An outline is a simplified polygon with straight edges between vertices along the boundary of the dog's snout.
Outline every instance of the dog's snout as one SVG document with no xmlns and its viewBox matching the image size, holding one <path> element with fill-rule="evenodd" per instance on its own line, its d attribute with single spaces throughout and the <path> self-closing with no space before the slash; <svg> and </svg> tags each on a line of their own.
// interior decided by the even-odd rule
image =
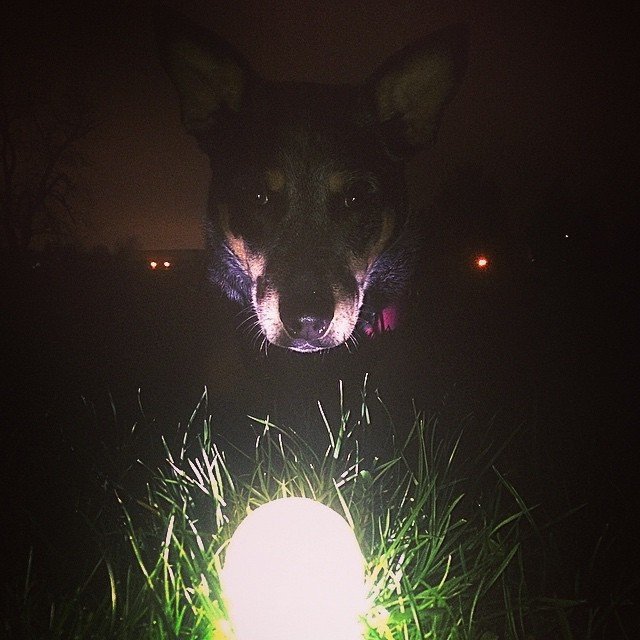
<svg viewBox="0 0 640 640">
<path fill-rule="evenodd" d="M 326 332 L 331 321 L 329 317 L 322 317 L 305 315 L 300 317 L 294 316 L 289 318 L 283 319 L 283 323 L 288 334 L 294 339 L 301 339 L 308 343 L 313 344 L 323 337 Z"/>
<path fill-rule="evenodd" d="M 290 290 L 280 296 L 279 311 L 281 320 L 288 335 L 294 340 L 301 340 L 313 345 L 325 335 L 333 318 L 334 312 L 334 300 L 330 291 L 316 286 L 304 289 Z"/>
</svg>

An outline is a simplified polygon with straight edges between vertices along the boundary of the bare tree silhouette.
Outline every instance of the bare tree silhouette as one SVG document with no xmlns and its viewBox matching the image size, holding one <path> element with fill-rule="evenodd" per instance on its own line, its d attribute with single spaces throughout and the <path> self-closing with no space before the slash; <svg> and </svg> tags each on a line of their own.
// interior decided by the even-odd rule
<svg viewBox="0 0 640 640">
<path fill-rule="evenodd" d="M 62 239 L 73 235 L 83 214 L 78 195 L 79 168 L 86 164 L 79 150 L 79 143 L 97 126 L 91 108 L 74 98 L 57 100 L 36 95 L 16 96 L 14 92 L 3 91 L 0 87 L 0 226 L 2 247 L 17 256 L 31 249 L 35 238 Z"/>
</svg>

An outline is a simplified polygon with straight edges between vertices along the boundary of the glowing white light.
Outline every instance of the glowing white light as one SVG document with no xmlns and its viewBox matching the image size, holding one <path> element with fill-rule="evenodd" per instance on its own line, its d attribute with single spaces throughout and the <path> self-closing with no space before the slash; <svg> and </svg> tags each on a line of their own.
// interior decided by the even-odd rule
<svg viewBox="0 0 640 640">
<path fill-rule="evenodd" d="M 223 592 L 237 640 L 358 640 L 363 636 L 358 617 L 365 613 L 367 606 L 365 587 L 364 560 L 353 531 L 340 515 L 326 506 L 309 499 L 292 497 L 275 500 L 256 509 L 237 528 L 228 546 L 221 578 Z"/>
<path fill-rule="evenodd" d="M 476 265 L 480 268 L 485 268 L 487 267 L 489 263 L 488 258 L 484 257 L 485 256 L 481 256 L 476 259 Z"/>
<path fill-rule="evenodd" d="M 157 263 L 157 262 L 153 261 L 149 262 L 150 269 L 156 269 L 157 265 Z"/>
<path fill-rule="evenodd" d="M 163 262 L 163 264 L 164 268 L 169 268 L 171 265 L 172 264 L 168 261 Z"/>
</svg>

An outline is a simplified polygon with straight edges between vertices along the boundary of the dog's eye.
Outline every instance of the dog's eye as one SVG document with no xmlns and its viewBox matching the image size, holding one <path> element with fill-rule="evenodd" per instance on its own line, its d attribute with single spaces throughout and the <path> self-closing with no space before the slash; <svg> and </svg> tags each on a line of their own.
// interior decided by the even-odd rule
<svg viewBox="0 0 640 640">
<path fill-rule="evenodd" d="M 373 192 L 371 186 L 365 183 L 358 183 L 353 185 L 344 193 L 343 204 L 346 209 L 357 209 L 363 206 L 371 199 Z"/>
<path fill-rule="evenodd" d="M 344 206 L 347 208 L 352 208 L 356 207 L 359 203 L 360 202 L 360 198 L 354 194 L 350 193 L 344 196 Z"/>
<path fill-rule="evenodd" d="M 265 206 L 270 203 L 270 198 L 267 192 L 265 190 L 264 192 L 260 192 L 256 193 L 255 198 L 255 203 L 259 206 Z"/>
</svg>

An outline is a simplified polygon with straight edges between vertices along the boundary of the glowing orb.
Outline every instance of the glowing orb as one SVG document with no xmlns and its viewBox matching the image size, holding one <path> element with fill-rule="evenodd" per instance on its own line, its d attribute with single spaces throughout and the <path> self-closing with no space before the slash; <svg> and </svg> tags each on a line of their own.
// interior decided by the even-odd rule
<svg viewBox="0 0 640 640">
<path fill-rule="evenodd" d="M 156 269 L 157 265 L 157 263 L 157 262 L 153 261 L 149 262 L 150 269 Z"/>
<path fill-rule="evenodd" d="M 163 264 L 164 268 L 169 268 L 171 265 L 172 264 L 168 261 L 163 262 Z"/>
<path fill-rule="evenodd" d="M 222 589 L 237 640 L 358 640 L 363 636 L 358 617 L 365 613 L 367 605 L 365 587 L 364 560 L 353 531 L 340 515 L 326 506 L 309 499 L 292 497 L 275 500 L 256 509 L 238 526 L 229 544 L 221 577 Z"/>
<path fill-rule="evenodd" d="M 489 259 L 483 256 L 479 256 L 476 260 L 476 266 L 479 268 L 483 269 L 488 267 L 489 263 Z"/>
</svg>

